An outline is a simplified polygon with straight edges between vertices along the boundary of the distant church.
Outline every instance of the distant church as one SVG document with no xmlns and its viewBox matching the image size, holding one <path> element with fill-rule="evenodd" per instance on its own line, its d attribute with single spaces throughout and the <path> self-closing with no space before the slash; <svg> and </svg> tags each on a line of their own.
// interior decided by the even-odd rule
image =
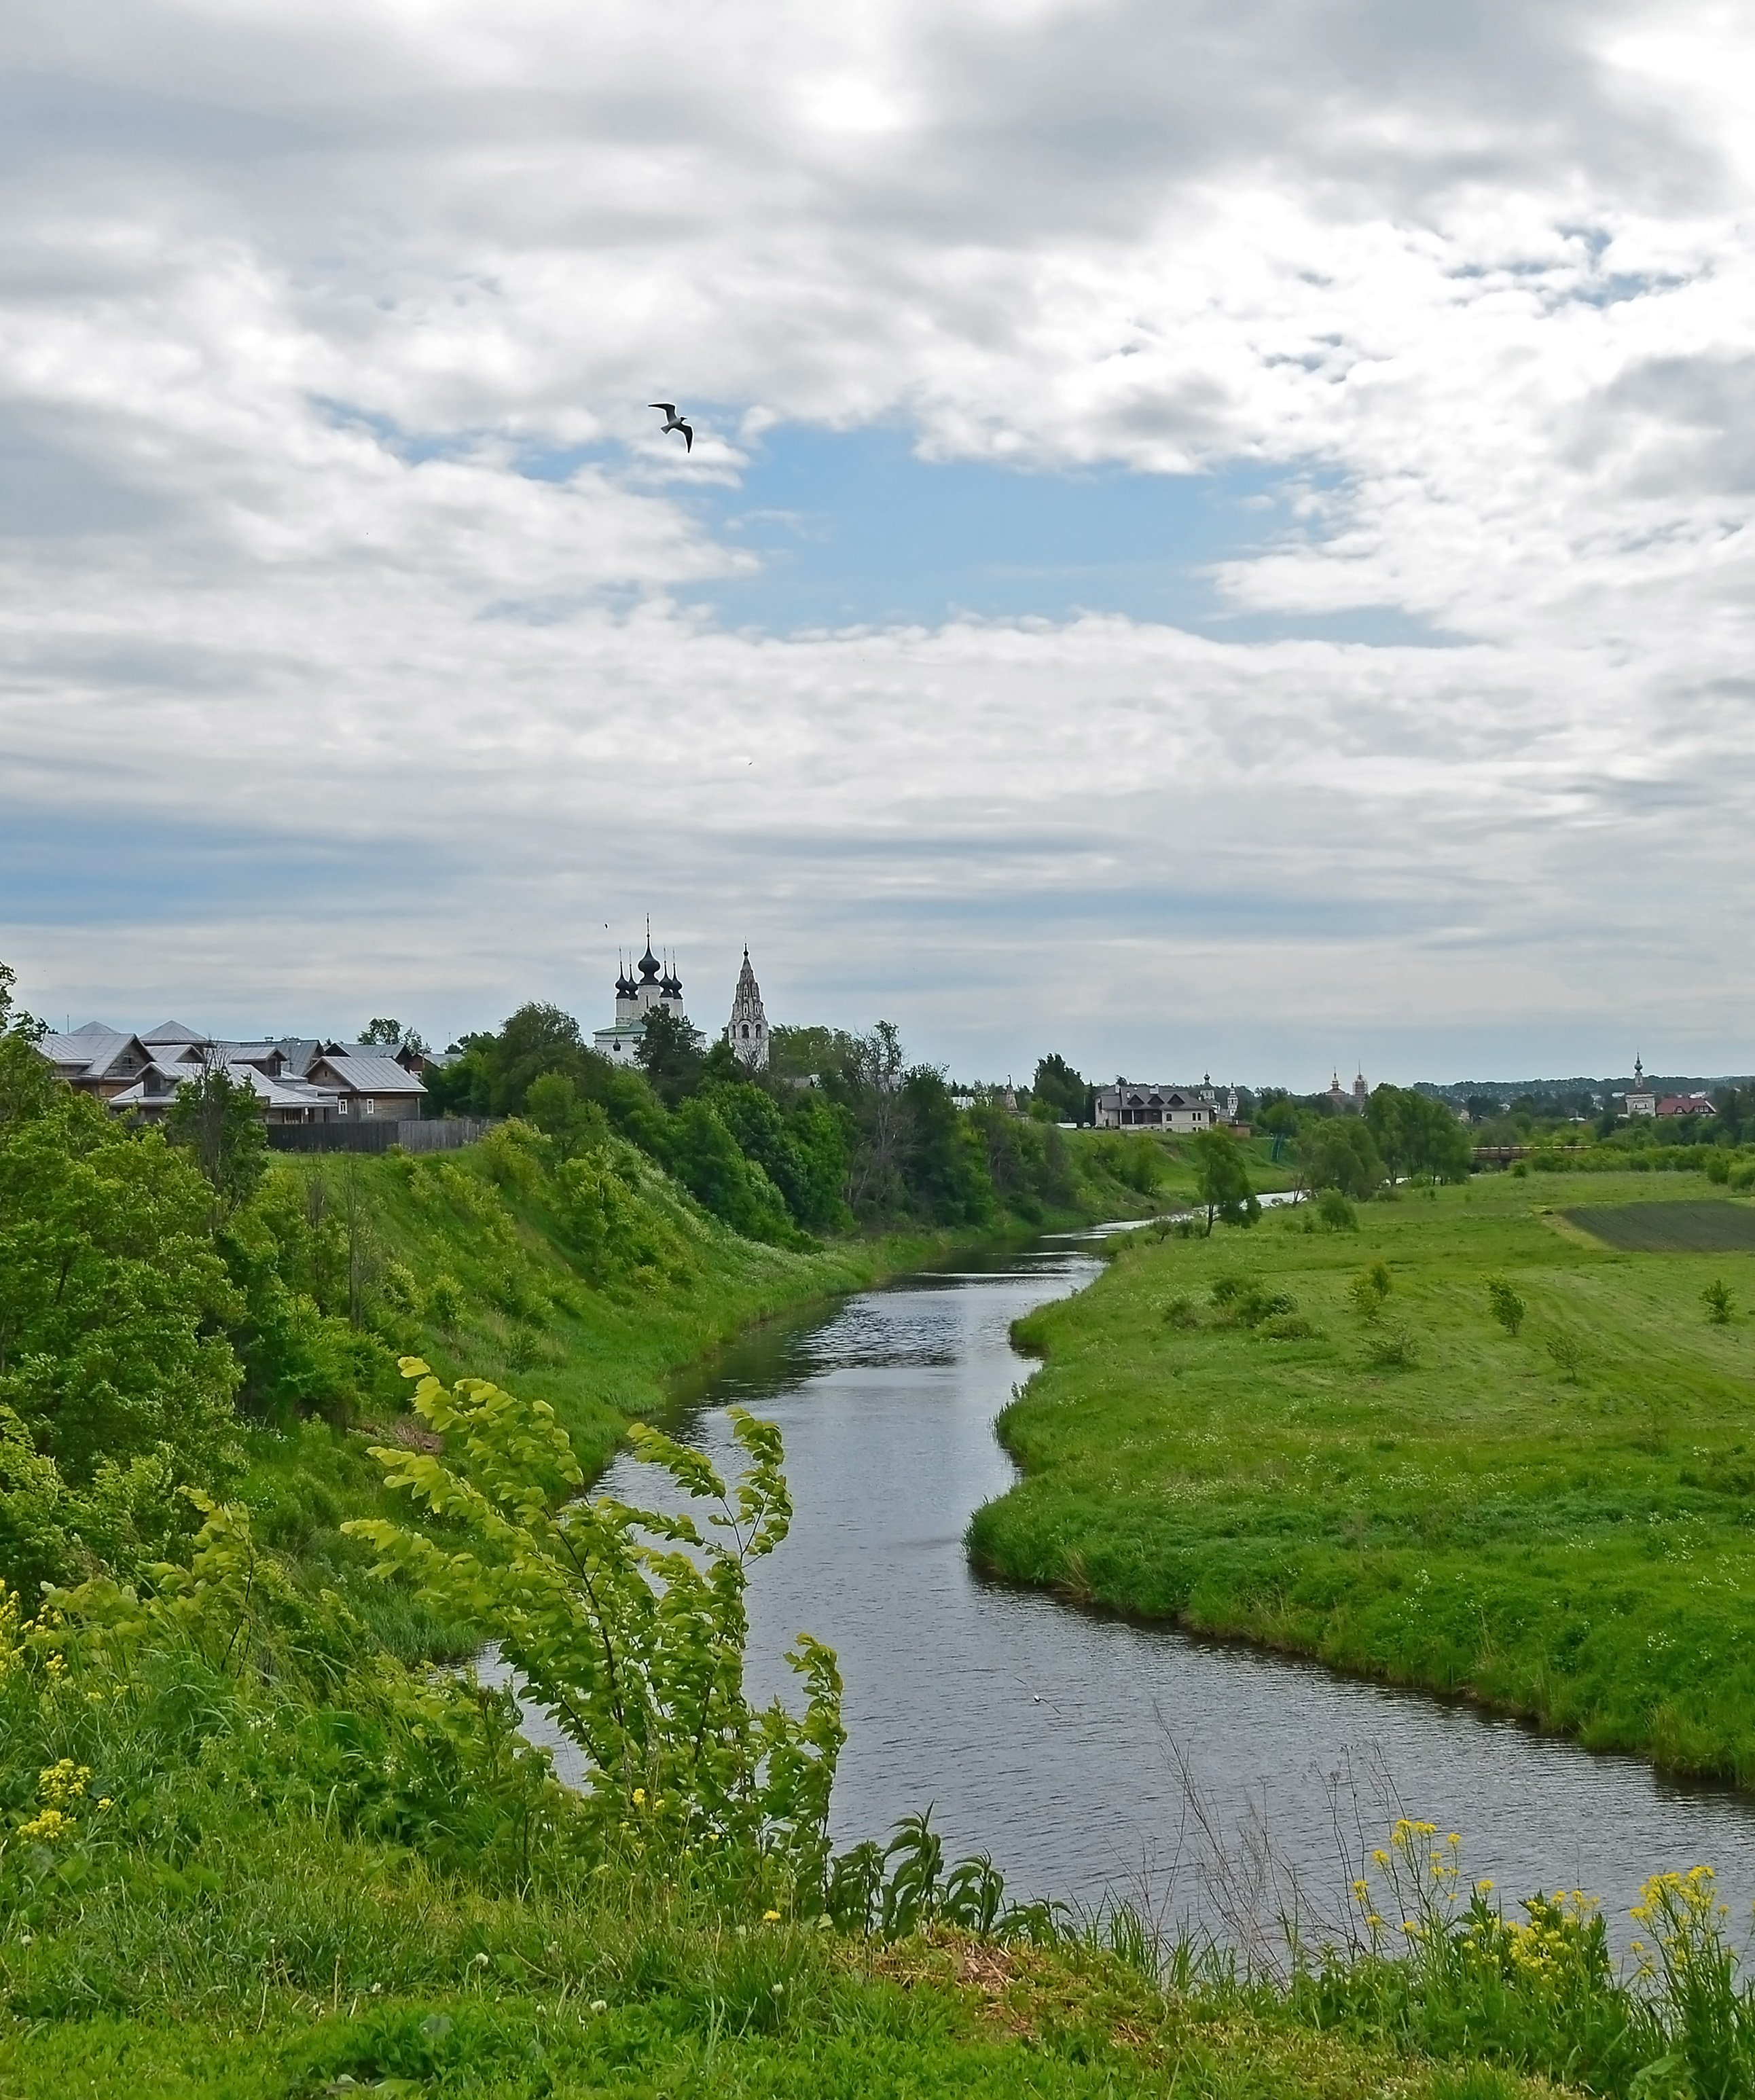
<svg viewBox="0 0 1755 2100">
<path fill-rule="evenodd" d="M 637 983 L 624 964 L 615 982 L 615 1018 L 610 1026 L 595 1030 L 593 1039 L 594 1050 L 613 1063 L 626 1065 L 635 1064 L 645 1031 L 646 1017 L 655 1008 L 662 1008 L 686 1028 L 681 980 L 668 961 L 661 965 L 651 950 L 649 924 L 646 951 L 637 966 L 640 974 Z"/>
<path fill-rule="evenodd" d="M 593 1044 L 597 1052 L 618 1065 L 636 1065 L 649 1014 L 660 1008 L 686 1029 L 690 1026 L 683 1004 L 681 982 L 671 961 L 661 962 L 652 952 L 649 924 L 646 951 L 639 962 L 637 982 L 623 965 L 615 982 L 615 1012 L 613 1023 L 593 1032 Z M 769 1030 L 747 946 L 724 1038 L 742 1063 L 752 1071 L 767 1069 L 769 1052 Z"/>
</svg>

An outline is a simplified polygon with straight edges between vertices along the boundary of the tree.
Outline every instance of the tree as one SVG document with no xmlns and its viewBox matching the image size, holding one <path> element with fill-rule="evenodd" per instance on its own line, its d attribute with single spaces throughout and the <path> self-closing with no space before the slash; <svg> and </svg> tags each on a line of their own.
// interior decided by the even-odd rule
<svg viewBox="0 0 1755 2100">
<path fill-rule="evenodd" d="M 496 1116 L 522 1114 L 530 1084 L 545 1072 L 559 1070 L 580 1079 L 589 1052 L 583 1041 L 577 1021 L 550 1003 L 530 1003 L 509 1017 L 498 1036 L 474 1038 L 472 1045 L 479 1053 L 487 1076 L 487 1110 Z"/>
<path fill-rule="evenodd" d="M 1488 1279 L 1486 1286 L 1489 1309 L 1493 1316 L 1510 1336 L 1515 1338 L 1519 1332 L 1527 1311 L 1525 1304 L 1508 1280 L 1502 1277 Z"/>
<path fill-rule="evenodd" d="M 602 1141 L 608 1135 L 608 1121 L 602 1108 L 595 1102 L 581 1099 L 573 1077 L 560 1071 L 541 1074 L 528 1088 L 525 1114 L 553 1143 L 559 1157 L 564 1162 L 580 1150 Z"/>
<path fill-rule="evenodd" d="M 1255 1127 L 1266 1136 L 1295 1137 L 1300 1127 L 1300 1113 L 1289 1096 L 1282 1093 L 1272 1101 L 1265 1101 L 1256 1118 Z"/>
<path fill-rule="evenodd" d="M 1384 1179 L 1384 1167 L 1366 1123 L 1353 1117 L 1333 1117 L 1308 1121 L 1300 1129 L 1297 1140 L 1297 1159 L 1306 1185 L 1314 1195 L 1333 1189 L 1354 1201 L 1365 1201 L 1374 1193 Z"/>
<path fill-rule="evenodd" d="M 712 1104 L 699 1096 L 684 1101 L 672 1118 L 667 1135 L 669 1169 L 702 1206 L 744 1237 L 785 1245 L 795 1237 L 783 1198 L 760 1165 L 747 1158 Z"/>
<path fill-rule="evenodd" d="M 706 1062 L 695 1030 L 663 1006 L 655 1006 L 644 1017 L 642 1038 L 637 1054 L 638 1061 L 655 1092 L 666 1105 L 672 1107 L 696 1092 L 701 1083 Z"/>
<path fill-rule="evenodd" d="M 104 1457 L 120 1461 L 165 1446 L 197 1477 L 211 1477 L 230 1416 L 240 1369 L 222 1328 L 239 1308 L 211 1237 L 213 1191 L 188 1157 L 154 1131 L 133 1136 L 91 1099 L 60 1087 L 40 1110 L 0 1124 L 0 1403 L 70 1480 L 86 1480 Z"/>
<path fill-rule="evenodd" d="M 1091 1089 L 1083 1077 L 1058 1053 L 1052 1053 L 1038 1061 L 1031 1090 L 1034 1097 L 1047 1101 L 1057 1113 L 1057 1119 L 1082 1124 L 1088 1122 Z"/>
<path fill-rule="evenodd" d="M 260 1184 L 267 1163 L 267 1136 L 256 1095 L 250 1085 L 234 1079 L 224 1065 L 207 1062 L 196 1078 L 180 1084 L 165 1123 L 167 1141 L 190 1151 L 225 1212 L 249 1198 Z"/>
<path fill-rule="evenodd" d="M 936 1223 L 954 1225 L 981 1224 L 991 1214 L 993 1193 L 981 1136 L 957 1110 L 941 1072 L 920 1065 L 907 1072 L 900 1092 L 907 1119 L 902 1173 L 911 1209 Z"/>
<path fill-rule="evenodd" d="M 15 972 L 0 962 L 0 1138 L 9 1123 L 43 1112 L 60 1088 L 51 1069 L 34 1047 L 42 1028 L 33 1017 L 16 1007 L 14 998 Z"/>
<path fill-rule="evenodd" d="M 1392 1186 L 1399 1173 L 1429 1176 L 1434 1180 L 1466 1180 L 1473 1162 L 1468 1136 L 1445 1104 L 1416 1092 L 1382 1085 L 1372 1091 L 1365 1117 L 1388 1170 Z"/>
<path fill-rule="evenodd" d="M 398 1019 L 376 1017 L 372 1019 L 357 1039 L 359 1043 L 394 1048 L 406 1046 L 411 1051 L 425 1055 L 428 1047 L 417 1031 L 405 1028 Z"/>
<path fill-rule="evenodd" d="M 1255 1224 L 1260 1215 L 1260 1206 L 1250 1182 L 1246 1158 L 1236 1138 L 1227 1127 L 1215 1127 L 1202 1133 L 1194 1141 L 1197 1199 L 1206 1212 L 1206 1233 L 1210 1238 L 1215 1220 L 1246 1227 Z"/>
</svg>

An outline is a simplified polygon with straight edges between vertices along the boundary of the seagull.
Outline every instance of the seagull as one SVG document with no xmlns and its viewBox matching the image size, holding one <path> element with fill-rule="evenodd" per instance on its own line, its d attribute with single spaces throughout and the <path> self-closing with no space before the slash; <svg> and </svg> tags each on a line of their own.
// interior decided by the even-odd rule
<svg viewBox="0 0 1755 2100">
<path fill-rule="evenodd" d="M 648 406 L 664 411 L 667 419 L 663 427 L 664 434 L 679 430 L 684 435 L 686 441 L 686 452 L 692 452 L 693 432 L 690 423 L 678 417 L 675 404 L 654 402 Z"/>
</svg>

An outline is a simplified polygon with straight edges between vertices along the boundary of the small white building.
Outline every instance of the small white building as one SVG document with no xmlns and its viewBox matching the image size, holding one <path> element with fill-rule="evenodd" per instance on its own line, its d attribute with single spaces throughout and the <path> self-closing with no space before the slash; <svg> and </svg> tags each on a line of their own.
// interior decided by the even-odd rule
<svg viewBox="0 0 1755 2100">
<path fill-rule="evenodd" d="M 661 964 L 651 951 L 649 926 L 646 951 L 638 964 L 639 977 L 637 982 L 624 965 L 615 982 L 615 1017 L 611 1025 L 593 1032 L 593 1044 L 597 1052 L 618 1065 L 636 1065 L 648 1014 L 660 1007 L 686 1027 L 681 981 L 669 962 Z"/>
<path fill-rule="evenodd" d="M 761 999 L 746 944 L 732 1008 L 724 1038 L 743 1065 L 751 1070 L 765 1070 L 769 1059 L 769 1030 Z"/>
</svg>

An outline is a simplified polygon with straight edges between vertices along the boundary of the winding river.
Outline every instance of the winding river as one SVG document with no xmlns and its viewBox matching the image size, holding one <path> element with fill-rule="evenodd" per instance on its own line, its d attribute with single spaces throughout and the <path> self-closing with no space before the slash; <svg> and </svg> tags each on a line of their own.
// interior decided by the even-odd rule
<svg viewBox="0 0 1755 2100">
<path fill-rule="evenodd" d="M 1678 1786 L 1633 1759 L 1597 1756 L 1459 1704 L 1347 1680 L 1316 1666 L 1110 1619 L 981 1580 L 966 1562 L 962 1537 L 970 1511 L 1015 1477 L 991 1431 L 994 1417 L 1029 1369 L 1009 1347 L 1008 1325 L 1029 1308 L 1087 1284 L 1100 1266 L 1087 1247 L 1065 1239 L 953 1269 L 922 1273 L 744 1338 L 679 1393 L 672 1432 L 734 1464 L 724 1410 L 739 1402 L 781 1425 L 796 1511 L 792 1535 L 752 1582 L 752 1693 L 763 1699 L 792 1683 L 778 1657 L 800 1627 L 836 1648 L 845 1681 L 846 1745 L 836 1788 L 836 1838 L 885 1834 L 898 1817 L 930 1805 L 949 1854 L 988 1851 L 1015 1892 L 1099 1904 L 1106 1895 L 1142 1899 L 1162 1921 L 1237 1936 L 1241 1911 L 1285 1903 L 1292 1877 L 1332 1916 L 1359 1858 L 1398 1810 L 1464 1835 L 1464 1867 L 1510 1894 L 1581 1886 L 1601 1896 L 1618 1940 L 1645 1873 L 1709 1860 L 1742 1925 L 1755 1898 L 1755 1803 L 1725 1790 Z M 621 1458 L 604 1485 L 635 1501 L 653 1493 L 651 1473 Z"/>
</svg>

